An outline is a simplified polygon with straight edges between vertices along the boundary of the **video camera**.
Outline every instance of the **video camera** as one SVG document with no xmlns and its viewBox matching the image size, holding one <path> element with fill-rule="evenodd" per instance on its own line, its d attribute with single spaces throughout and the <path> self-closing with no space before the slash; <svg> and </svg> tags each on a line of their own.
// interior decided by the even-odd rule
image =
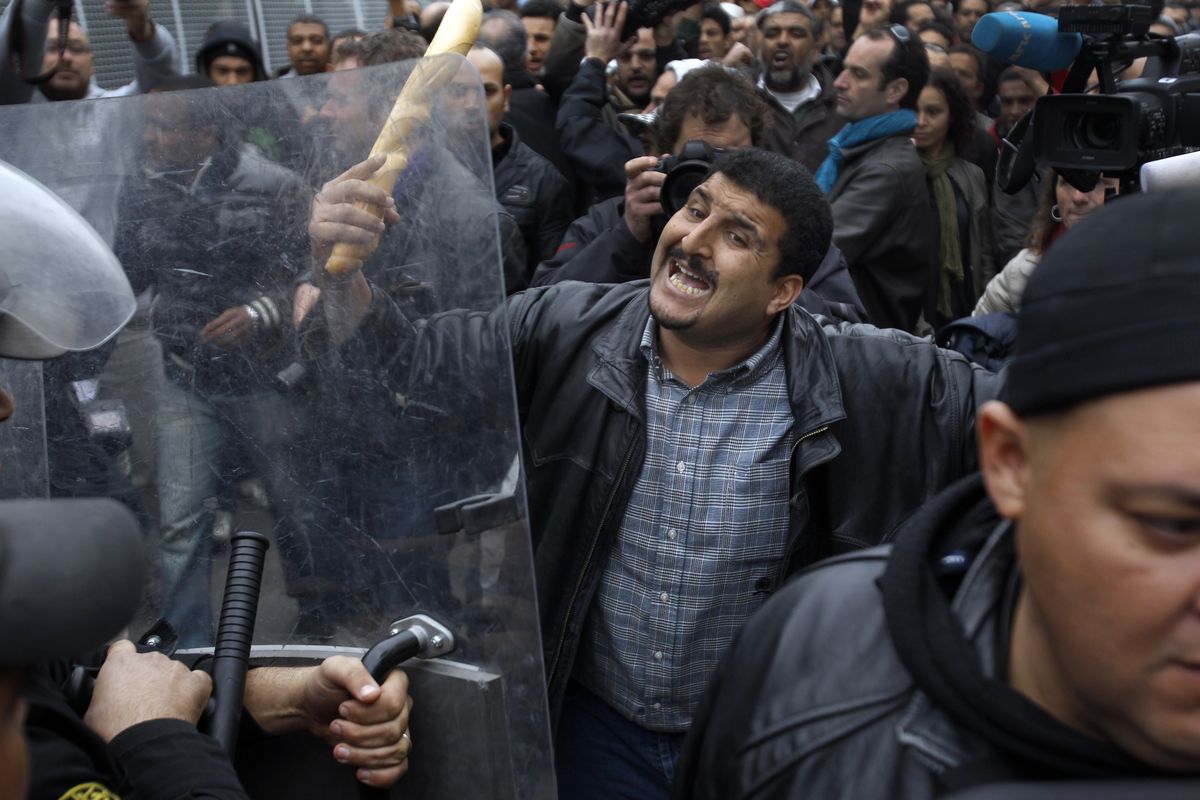
<svg viewBox="0 0 1200 800">
<path fill-rule="evenodd" d="M 1007 12 L 985 15 L 972 39 L 985 51 L 1012 63 L 1045 72 L 1071 67 L 1060 95 L 1040 97 L 1033 111 L 1010 132 L 998 166 L 1000 187 L 1013 194 L 1028 182 L 1036 166 L 1051 167 L 1082 192 L 1094 188 L 1101 172 L 1121 179 L 1123 191 L 1137 189 L 1137 168 L 1146 163 L 1186 152 L 1200 145 L 1200 33 L 1165 39 L 1147 32 L 1159 11 L 1147 5 L 1088 6 L 1074 5 L 1060 7 L 1058 22 L 1042 15 Z M 1141 57 L 1148 58 L 1141 77 L 1116 83 L 1116 72 Z M 1087 91 L 1093 71 L 1098 78 L 1099 95 Z"/>
</svg>

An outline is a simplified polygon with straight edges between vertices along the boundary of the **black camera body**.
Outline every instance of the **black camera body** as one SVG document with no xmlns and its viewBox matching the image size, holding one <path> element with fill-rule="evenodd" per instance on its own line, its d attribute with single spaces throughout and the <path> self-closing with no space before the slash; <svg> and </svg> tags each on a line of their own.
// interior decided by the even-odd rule
<svg viewBox="0 0 1200 800">
<path fill-rule="evenodd" d="M 688 198 L 693 190 L 706 179 L 724 154 L 724 150 L 712 147 L 702 140 L 689 140 L 678 154 L 662 157 L 656 169 L 666 175 L 661 191 L 660 200 L 666 216 L 670 217 L 685 205 Z"/>
<path fill-rule="evenodd" d="M 1032 121 L 1032 161 L 1044 167 L 1053 167 L 1081 190 L 1091 188 L 1101 172 L 1121 176 L 1128 185 L 1136 182 L 1136 170 L 1144 163 L 1179 154 L 1200 145 L 1200 34 L 1190 34 L 1172 39 L 1151 36 L 1146 31 L 1157 15 L 1149 5 L 1096 6 L 1071 5 L 1059 9 L 1058 32 L 1084 34 L 1083 47 L 1066 80 L 1062 94 L 1038 99 Z M 1142 76 L 1116 85 L 1113 66 L 1148 57 Z M 1100 94 L 1086 93 L 1087 83 L 1093 73 L 1099 77 Z"/>
</svg>

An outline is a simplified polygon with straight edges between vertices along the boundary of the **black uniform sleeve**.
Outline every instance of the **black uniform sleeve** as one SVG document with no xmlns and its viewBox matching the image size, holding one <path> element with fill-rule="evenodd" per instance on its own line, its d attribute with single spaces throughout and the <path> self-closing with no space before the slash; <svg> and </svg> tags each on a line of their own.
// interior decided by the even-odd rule
<svg viewBox="0 0 1200 800">
<path fill-rule="evenodd" d="M 125 783 L 140 800 L 173 800 L 177 798 L 212 798 L 216 800 L 248 800 L 248 796 L 242 788 L 230 760 L 214 739 L 198 732 L 195 727 L 181 720 L 162 719 L 150 721 L 133 726 L 115 737 L 109 746 L 113 756 L 125 773 Z"/>
</svg>

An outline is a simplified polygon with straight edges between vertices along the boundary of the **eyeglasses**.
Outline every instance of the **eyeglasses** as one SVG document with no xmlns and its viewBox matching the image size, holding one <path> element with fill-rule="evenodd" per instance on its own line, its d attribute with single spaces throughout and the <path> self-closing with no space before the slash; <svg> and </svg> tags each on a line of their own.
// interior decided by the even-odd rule
<svg viewBox="0 0 1200 800">
<path fill-rule="evenodd" d="M 898 24 L 893 24 L 886 28 L 901 47 L 907 45 L 911 40 L 911 35 L 909 31 L 905 26 Z"/>
</svg>

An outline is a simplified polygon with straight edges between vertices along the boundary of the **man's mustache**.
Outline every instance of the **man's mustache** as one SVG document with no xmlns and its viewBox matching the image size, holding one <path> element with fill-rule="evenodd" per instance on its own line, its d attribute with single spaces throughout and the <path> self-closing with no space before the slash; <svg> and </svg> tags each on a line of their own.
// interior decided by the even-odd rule
<svg viewBox="0 0 1200 800">
<path fill-rule="evenodd" d="M 678 245 L 669 249 L 667 253 L 668 257 L 682 262 L 686 263 L 688 270 L 694 274 L 702 277 L 712 288 L 716 288 L 718 279 L 717 273 L 707 268 L 704 263 L 698 255 L 687 256 Z"/>
</svg>

